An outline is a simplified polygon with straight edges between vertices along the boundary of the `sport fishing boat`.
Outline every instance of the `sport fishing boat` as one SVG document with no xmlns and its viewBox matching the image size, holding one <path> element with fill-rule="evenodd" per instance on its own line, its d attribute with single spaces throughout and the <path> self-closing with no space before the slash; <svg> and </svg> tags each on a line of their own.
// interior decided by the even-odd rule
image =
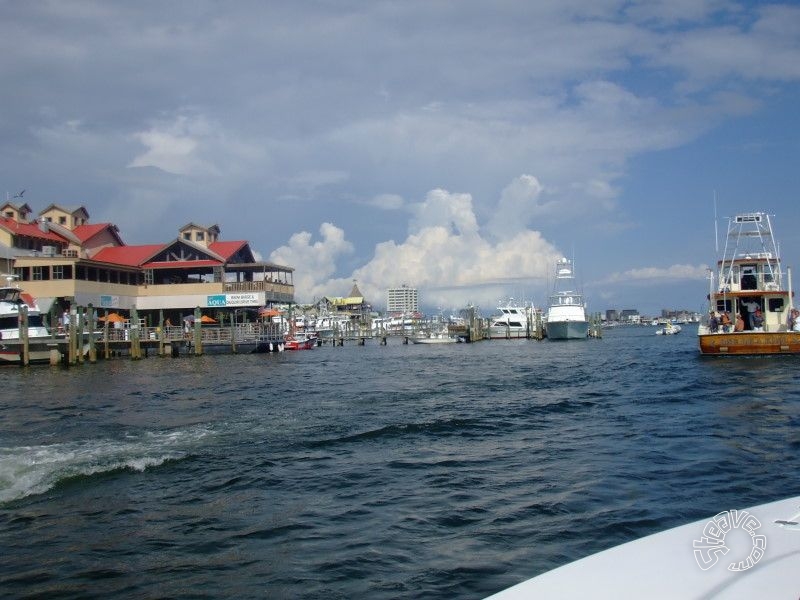
<svg viewBox="0 0 800 600">
<path fill-rule="evenodd" d="M 52 338 L 50 333 L 43 323 L 43 319 L 35 300 L 12 283 L 13 276 L 5 275 L 6 284 L 0 287 L 0 364 L 18 364 L 22 362 L 21 352 L 23 348 L 20 338 L 20 314 L 22 306 L 27 307 L 28 315 L 28 327 L 27 332 L 30 362 L 49 362 Z"/>
<path fill-rule="evenodd" d="M 698 328 L 699 349 L 702 355 L 763 355 L 800 353 L 800 331 L 792 331 L 796 324 L 790 271 L 783 272 L 770 216 L 762 211 L 737 215 L 729 219 L 722 259 L 718 260 L 716 273 L 710 271 L 709 312 Z"/>
<path fill-rule="evenodd" d="M 566 258 L 560 258 L 556 264 L 554 291 L 549 300 L 545 323 L 547 337 L 552 340 L 586 339 L 588 337 L 589 323 L 584 302 L 583 295 L 575 290 L 573 265 L 572 261 Z"/>
<path fill-rule="evenodd" d="M 507 301 L 500 302 L 497 308 L 498 314 L 492 317 L 490 323 L 488 331 L 490 339 L 500 339 L 525 338 L 530 337 L 532 308 L 526 307 L 519 304 L 512 298 Z"/>
</svg>

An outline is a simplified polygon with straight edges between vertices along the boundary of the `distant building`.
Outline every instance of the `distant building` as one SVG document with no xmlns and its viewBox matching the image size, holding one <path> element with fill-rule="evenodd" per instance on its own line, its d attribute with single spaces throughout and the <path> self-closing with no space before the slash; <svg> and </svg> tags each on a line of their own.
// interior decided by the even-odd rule
<svg viewBox="0 0 800 600">
<path fill-rule="evenodd" d="M 606 310 L 606 315 L 605 320 L 608 322 L 615 322 L 619 320 L 619 314 L 617 310 L 615 309 L 610 309 Z"/>
<path fill-rule="evenodd" d="M 641 322 L 641 317 L 637 309 L 625 309 L 621 311 L 619 319 L 622 322 L 633 323 L 637 323 Z"/>
<path fill-rule="evenodd" d="M 348 297 L 324 297 L 315 304 L 318 311 L 328 313 L 345 313 L 349 315 L 353 318 L 364 319 L 368 317 L 372 309 L 369 303 L 367 303 L 355 280 Z"/>
<path fill-rule="evenodd" d="M 389 288 L 387 294 L 387 313 L 414 313 L 419 312 L 419 298 L 417 289 L 404 285 L 397 288 Z"/>
</svg>

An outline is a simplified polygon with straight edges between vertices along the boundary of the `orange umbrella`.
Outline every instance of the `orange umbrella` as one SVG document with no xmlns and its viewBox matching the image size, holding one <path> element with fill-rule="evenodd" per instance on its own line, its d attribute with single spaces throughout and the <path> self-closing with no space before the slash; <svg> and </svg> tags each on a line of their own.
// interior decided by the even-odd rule
<svg viewBox="0 0 800 600">
<path fill-rule="evenodd" d="M 211 317 L 210 316 L 202 315 L 200 319 L 201 323 L 217 323 L 217 321 Z"/>
<path fill-rule="evenodd" d="M 121 315 L 117 313 L 113 312 L 106 316 L 102 316 L 98 317 L 98 321 L 105 321 L 106 319 L 111 323 L 119 322 L 123 322 L 127 319 Z"/>
<path fill-rule="evenodd" d="M 279 310 L 268 308 L 263 308 L 258 311 L 259 316 L 264 317 L 273 317 L 278 316 L 281 314 Z"/>
</svg>

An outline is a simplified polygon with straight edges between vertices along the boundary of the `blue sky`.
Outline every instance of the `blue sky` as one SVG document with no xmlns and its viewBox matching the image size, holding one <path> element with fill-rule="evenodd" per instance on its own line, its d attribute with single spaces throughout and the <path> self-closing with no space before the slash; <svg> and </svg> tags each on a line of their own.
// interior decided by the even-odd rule
<svg viewBox="0 0 800 600">
<path fill-rule="evenodd" d="M 663 308 L 702 309 L 707 287 L 704 270 L 714 262 L 714 194 L 720 217 L 757 209 L 773 214 L 786 266 L 800 265 L 799 153 L 800 7 L 792 3 L 685 0 L 644 1 L 586 0 L 459 2 L 365 2 L 0 2 L 0 72 L 4 85 L 0 115 L 0 180 L 11 197 L 20 190 L 35 212 L 52 203 L 86 206 L 94 222 L 114 221 L 129 244 L 169 242 L 184 223 L 219 224 L 223 239 L 246 239 L 263 259 L 294 266 L 297 301 L 348 294 L 354 278 L 373 305 L 384 306 L 386 288 L 403 284 L 418 287 L 425 307 L 457 308 L 473 302 L 490 314 L 499 299 L 510 296 L 545 302 L 557 256 L 572 256 L 591 311 L 632 308 L 654 315 Z"/>
</svg>

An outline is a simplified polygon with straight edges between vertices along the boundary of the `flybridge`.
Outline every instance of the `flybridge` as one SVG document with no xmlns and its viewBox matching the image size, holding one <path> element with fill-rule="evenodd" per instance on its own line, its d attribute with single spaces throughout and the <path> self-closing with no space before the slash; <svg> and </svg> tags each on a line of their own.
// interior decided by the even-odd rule
<svg viewBox="0 0 800 600">
<path fill-rule="evenodd" d="M 735 222 L 739 223 L 752 222 L 761 222 L 762 218 L 762 213 L 751 213 L 747 214 L 737 215 L 735 218 Z"/>
</svg>

